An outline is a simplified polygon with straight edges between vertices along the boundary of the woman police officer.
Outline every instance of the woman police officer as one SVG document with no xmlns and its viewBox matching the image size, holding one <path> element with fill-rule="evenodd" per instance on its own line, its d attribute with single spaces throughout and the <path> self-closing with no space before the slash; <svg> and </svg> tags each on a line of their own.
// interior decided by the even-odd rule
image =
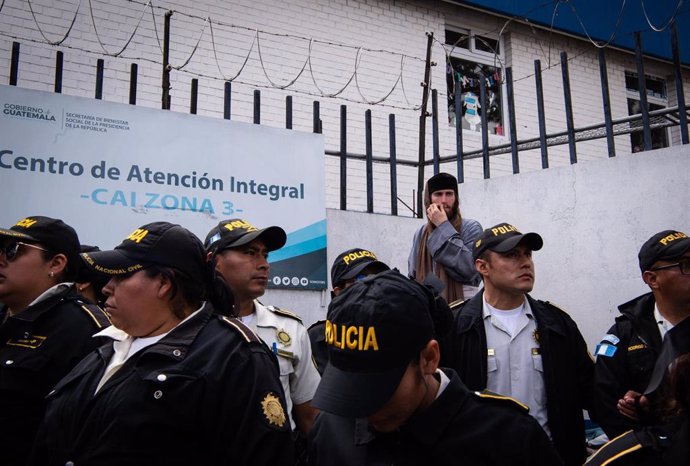
<svg viewBox="0 0 690 466">
<path fill-rule="evenodd" d="M 101 309 L 84 301 L 75 288 L 73 283 L 81 263 L 79 256 L 79 240 L 76 231 L 61 220 L 42 216 L 32 216 L 21 220 L 8 229 L 0 229 L 0 302 L 4 303 L 0 310 L 0 437 L 2 441 L 0 449 L 0 464 L 10 466 L 25 463 L 45 410 L 45 397 L 55 384 L 75 366 L 81 359 L 99 344 L 91 336 L 110 324 L 108 318 Z"/>
<path fill-rule="evenodd" d="M 99 334 L 112 340 L 87 357 L 59 383 L 49 397 L 49 406 L 29 465 L 63 465 L 67 463 L 97 465 L 280 464 L 292 458 L 292 443 L 277 366 L 271 353 L 250 330 L 237 320 L 216 314 L 213 309 L 233 309 L 228 295 L 223 296 L 220 282 L 211 279 L 211 269 L 206 265 L 203 245 L 192 233 L 180 226 L 164 222 L 156 222 L 138 228 L 113 250 L 81 254 L 87 266 L 112 277 L 104 288 L 106 310 L 112 318 L 113 327 Z"/>
</svg>

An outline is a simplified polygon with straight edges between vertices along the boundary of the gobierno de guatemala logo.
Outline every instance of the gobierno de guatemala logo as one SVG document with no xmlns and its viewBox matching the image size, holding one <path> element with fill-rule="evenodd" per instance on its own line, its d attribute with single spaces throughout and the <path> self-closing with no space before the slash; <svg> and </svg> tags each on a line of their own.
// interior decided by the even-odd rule
<svg viewBox="0 0 690 466">
<path fill-rule="evenodd" d="M 17 103 L 5 102 L 3 105 L 3 114 L 10 116 L 28 119 L 47 121 L 51 122 L 55 122 L 56 118 L 54 114 L 50 109 L 37 106 L 18 104 Z"/>
</svg>

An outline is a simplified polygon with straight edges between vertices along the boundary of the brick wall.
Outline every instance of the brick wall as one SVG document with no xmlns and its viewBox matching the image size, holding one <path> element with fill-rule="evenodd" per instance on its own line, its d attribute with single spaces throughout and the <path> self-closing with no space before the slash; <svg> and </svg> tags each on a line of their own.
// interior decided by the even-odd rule
<svg viewBox="0 0 690 466">
<path fill-rule="evenodd" d="M 591 44 L 512 22 L 504 29 L 506 20 L 442 2 L 373 0 L 243 0 L 155 1 L 153 11 L 140 1 L 92 0 L 94 20 L 88 2 L 82 2 L 70 35 L 59 47 L 47 44 L 36 23 L 51 42 L 63 38 L 80 2 L 68 0 L 31 0 L 35 21 L 26 2 L 7 0 L 0 14 L 0 63 L 8 64 L 0 69 L 0 80 L 7 83 L 12 40 L 21 42 L 19 86 L 50 91 L 53 87 L 55 51 L 65 52 L 63 93 L 91 98 L 95 90 L 96 59 L 105 58 L 104 100 L 128 103 L 130 63 L 139 63 L 137 105 L 161 107 L 161 48 L 164 10 L 172 10 L 170 63 L 178 68 L 194 53 L 186 66 L 171 72 L 172 111 L 189 112 L 191 79 L 199 78 L 198 114 L 221 119 L 223 112 L 223 80 L 235 75 L 247 60 L 242 72 L 233 83 L 232 119 L 252 121 L 253 89 L 261 89 L 261 124 L 284 126 L 286 95 L 293 95 L 294 129 L 312 131 L 312 101 L 319 100 L 327 150 L 338 150 L 340 104 L 348 107 L 348 152 L 365 153 L 364 111 L 372 109 L 373 147 L 375 156 L 388 156 L 388 114 L 396 113 L 398 159 L 417 160 L 419 111 L 411 108 L 421 101 L 427 32 L 433 32 L 440 42 L 434 42 L 432 86 L 439 90 L 441 156 L 454 153 L 455 129 L 447 125 L 444 53 L 441 43 L 448 23 L 496 38 L 502 28 L 502 60 L 514 69 L 517 131 L 520 138 L 538 135 L 533 72 L 535 58 L 542 61 L 547 125 L 548 132 L 566 129 L 559 52 L 567 50 L 576 127 L 603 121 L 597 51 Z M 613 118 L 627 115 L 623 71 L 635 69 L 632 55 L 611 50 L 607 54 Z M 364 163 L 348 161 L 348 209 L 366 209 Z M 375 212 L 390 213 L 388 166 L 384 164 L 374 164 Z M 339 207 L 339 160 L 326 156 L 327 207 Z M 411 207 L 417 178 L 416 170 L 401 166 L 398 170 L 398 196 Z M 606 140 L 578 143 L 578 158 L 581 162 L 607 157 Z M 491 177 L 513 173 L 509 154 L 491 158 Z M 669 95 L 674 88 L 671 67 L 650 60 L 646 72 L 669 78 Z M 521 154 L 521 172 L 541 168 L 539 150 Z M 550 166 L 569 164 L 568 146 L 549 148 Z M 482 179 L 482 159 L 466 160 L 465 180 Z M 480 133 L 465 131 L 465 150 L 478 149 L 481 144 Z M 358 56 L 357 78 L 336 99 L 321 96 L 339 91 L 352 76 Z M 630 150 L 629 136 L 616 137 L 617 150 L 622 153 Z M 427 159 L 431 158 L 431 120 L 427 123 Z M 363 102 L 381 99 L 396 85 L 390 96 L 382 105 L 369 105 Z M 126 50 L 118 57 L 104 55 L 119 53 L 136 27 L 136 33 Z M 508 142 L 508 138 L 490 134 L 490 144 Z M 284 90 L 270 85 L 284 86 L 304 70 L 292 87 Z M 685 75 L 686 101 L 690 101 L 689 74 Z M 401 215 L 411 215 L 402 203 L 397 204 Z M 455 164 L 444 164 L 443 170 L 455 171 Z M 206 17 L 213 21 L 213 40 L 208 22 Z M 678 131 L 673 131 L 672 140 L 679 140 Z M 311 69 L 303 65 L 311 56 Z"/>
</svg>

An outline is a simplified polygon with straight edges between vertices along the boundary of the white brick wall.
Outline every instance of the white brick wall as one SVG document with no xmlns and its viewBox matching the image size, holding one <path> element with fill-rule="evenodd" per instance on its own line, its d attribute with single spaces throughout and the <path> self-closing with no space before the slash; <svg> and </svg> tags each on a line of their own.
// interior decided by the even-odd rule
<svg viewBox="0 0 690 466">
<path fill-rule="evenodd" d="M 443 43 L 445 24 L 471 28 L 474 32 L 495 37 L 506 20 L 443 2 L 371 0 L 235 0 L 231 2 L 218 0 L 159 0 L 153 5 L 157 35 L 151 13 L 140 1 L 92 0 L 95 21 L 100 37 L 109 53 L 120 51 L 142 18 L 132 42 L 120 57 L 104 56 L 92 23 L 89 2 L 82 2 L 71 35 L 61 46 L 46 45 L 25 1 L 7 0 L 0 14 L 0 64 L 0 80 L 7 83 L 12 40 L 21 42 L 19 86 L 50 91 L 53 87 L 55 52 L 61 49 L 65 53 L 63 93 L 90 97 L 94 96 L 96 59 L 105 58 L 104 100 L 128 103 L 130 63 L 139 64 L 137 105 L 161 107 L 161 53 L 157 36 L 162 39 L 164 10 L 172 10 L 170 63 L 177 67 L 189 58 L 203 29 L 200 44 L 187 66 L 171 73 L 172 111 L 189 112 L 191 78 L 199 78 L 198 114 L 221 118 L 223 113 L 223 77 L 235 76 L 249 52 L 245 68 L 233 83 L 232 119 L 252 121 L 254 88 L 262 90 L 261 124 L 284 126 L 286 95 L 293 95 L 293 128 L 311 132 L 313 100 L 319 100 L 327 150 L 339 150 L 339 105 L 348 106 L 348 152 L 365 153 L 364 110 L 372 109 L 373 149 L 375 156 L 388 156 L 388 114 L 396 113 L 398 159 L 417 160 L 419 111 L 409 108 L 421 101 L 426 32 L 432 32 Z M 603 121 L 597 51 L 590 43 L 534 29 L 513 21 L 506 29 L 501 43 L 504 63 L 513 67 L 519 138 L 538 135 L 533 62 L 537 57 L 542 62 L 548 132 L 566 129 L 559 52 L 567 50 L 576 127 Z M 399 84 L 384 105 L 371 106 L 363 103 L 354 82 L 337 98 L 321 97 L 307 68 L 291 88 L 284 90 L 271 87 L 261 67 L 257 43 L 252 44 L 258 28 L 262 59 L 269 79 L 282 86 L 299 74 L 308 55 L 309 39 L 314 39 L 311 54 L 314 78 L 323 92 L 331 94 L 344 86 L 352 74 L 357 47 L 374 50 L 361 52 L 357 78 L 362 93 L 368 100 L 378 100 L 389 92 L 400 72 L 401 53 L 409 56 L 402 72 L 405 94 Z M 79 2 L 68 0 L 31 0 L 39 24 L 50 41 L 58 40 L 65 34 Z M 447 125 L 444 52 L 439 43 L 433 45 L 433 59 L 440 64 L 432 69 L 432 85 L 438 89 L 441 156 L 455 152 L 455 129 Z M 623 71 L 636 69 L 632 55 L 610 50 L 607 54 L 613 118 L 627 115 Z M 349 160 L 348 165 L 348 209 L 366 210 L 365 163 Z M 388 166 L 382 164 L 374 164 L 375 212 L 390 213 Z M 327 207 L 339 207 L 339 159 L 326 156 Z M 418 174 L 413 168 L 398 166 L 398 196 L 412 207 Z M 608 157 L 605 139 L 577 144 L 580 162 Z M 675 103 L 672 67 L 648 60 L 646 72 L 668 78 L 671 106 Z M 491 158 L 491 177 L 512 174 L 510 154 Z M 521 154 L 520 171 L 538 170 L 542 166 L 538 149 Z M 551 167 L 569 164 L 568 146 L 548 148 Z M 465 161 L 465 180 L 483 178 L 481 158 Z M 481 147 L 480 133 L 464 132 L 465 151 Z M 616 148 L 621 154 L 630 151 L 629 136 L 616 137 Z M 431 119 L 427 126 L 427 160 L 432 157 Z M 218 64 L 214 56 L 210 27 L 203 20 L 212 17 Z M 686 101 L 690 102 L 690 73 L 685 72 Z M 490 135 L 491 145 L 509 141 L 507 137 Z M 401 216 L 410 214 L 402 203 L 397 204 Z M 444 164 L 441 169 L 455 172 L 455 163 Z M 678 130 L 670 132 L 674 141 L 680 139 Z"/>
</svg>

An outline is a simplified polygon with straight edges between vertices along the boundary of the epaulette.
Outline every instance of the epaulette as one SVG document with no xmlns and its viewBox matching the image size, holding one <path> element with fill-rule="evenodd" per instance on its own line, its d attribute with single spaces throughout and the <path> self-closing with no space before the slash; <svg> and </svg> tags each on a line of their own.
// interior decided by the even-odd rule
<svg viewBox="0 0 690 466">
<path fill-rule="evenodd" d="M 522 412 L 527 413 L 529 412 L 529 407 L 523 403 L 513 398 L 495 393 L 488 390 L 484 390 L 482 391 L 475 391 L 474 393 L 482 399 L 487 400 L 494 400 L 500 403 L 502 403 L 506 406 L 510 406 L 517 409 Z"/>
<path fill-rule="evenodd" d="M 79 305 L 80 309 L 89 315 L 99 329 L 101 329 L 112 325 L 112 323 L 109 316 L 100 306 L 93 304 L 80 301 L 76 301 Z"/>
<path fill-rule="evenodd" d="M 633 431 L 628 431 L 611 440 L 599 449 L 585 464 L 585 466 L 604 466 L 608 465 L 624 456 L 641 449 L 643 446 L 639 441 Z"/>
<path fill-rule="evenodd" d="M 470 299 L 460 299 L 462 300 L 457 300 L 450 303 L 448 305 L 451 310 L 453 310 L 460 307 L 466 302 Z"/>
<path fill-rule="evenodd" d="M 80 296 L 73 294 L 74 295 L 69 295 L 62 298 L 63 302 L 71 302 L 77 305 L 79 309 L 89 316 L 93 321 L 98 329 L 102 329 L 111 325 L 112 323 L 108 314 L 99 306 L 83 300 Z"/>
<path fill-rule="evenodd" d="M 287 311 L 271 305 L 272 306 L 266 306 L 267 309 L 272 312 L 276 314 L 295 319 L 301 323 L 302 323 L 302 318 L 297 315 L 289 311 Z"/>
<path fill-rule="evenodd" d="M 222 322 L 235 330 L 248 342 L 260 342 L 261 340 L 254 331 L 247 326 L 240 320 L 236 318 L 223 316 L 219 316 Z"/>
</svg>

